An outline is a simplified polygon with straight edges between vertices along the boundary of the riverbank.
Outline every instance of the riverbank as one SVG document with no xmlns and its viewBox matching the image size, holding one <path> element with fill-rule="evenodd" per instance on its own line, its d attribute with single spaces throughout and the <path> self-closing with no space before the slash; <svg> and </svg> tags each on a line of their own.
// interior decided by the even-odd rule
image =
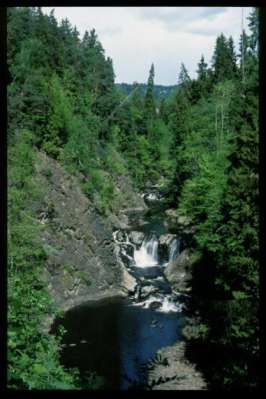
<svg viewBox="0 0 266 399">
<path fill-rule="evenodd" d="M 100 323 L 110 323 L 108 311 L 113 312 L 122 330 L 128 322 L 136 332 L 136 340 L 140 339 L 136 347 L 130 336 L 129 330 L 122 339 L 126 346 L 128 353 L 124 360 L 127 374 L 128 363 L 133 365 L 133 359 L 144 344 L 138 334 L 141 330 L 149 339 L 144 358 L 140 358 L 139 362 L 147 362 L 155 355 L 158 349 L 168 356 L 167 369 L 156 366 L 147 380 L 148 386 L 155 379 L 154 389 L 183 389 L 184 384 L 178 376 L 182 370 L 187 370 L 187 386 L 204 387 L 200 375 L 196 375 L 194 367 L 187 362 L 181 361 L 180 352 L 175 343 L 169 353 L 168 347 L 178 339 L 180 342 L 181 326 L 179 322 L 181 305 L 178 290 L 184 294 L 188 292 L 189 262 L 180 245 L 177 232 L 182 232 L 183 224 L 187 230 L 187 223 L 179 220 L 176 231 L 172 213 L 165 213 L 165 203 L 160 214 L 159 202 L 164 199 L 159 195 L 146 193 L 136 193 L 127 181 L 119 181 L 119 190 L 132 190 L 132 201 L 126 204 L 118 214 L 110 214 L 107 218 L 95 213 L 89 199 L 83 194 L 77 177 L 70 176 L 58 163 L 41 153 L 37 167 L 40 183 L 49 187 L 40 214 L 40 223 L 44 226 L 43 241 L 47 257 L 45 276 L 49 290 L 56 304 L 66 314 L 73 314 L 80 309 L 104 309 L 105 317 Z M 136 302 L 137 308 L 124 307 L 121 315 L 114 310 L 116 299 Z M 48 331 L 54 320 L 55 315 L 49 315 L 44 321 L 44 329 Z M 86 330 L 83 336 L 78 337 L 74 342 L 87 342 Z M 76 330 L 74 316 L 70 327 L 70 336 Z M 117 337 L 113 339 L 116 344 L 121 332 L 117 331 Z M 135 370 L 130 378 L 137 378 L 138 374 Z M 79 363 L 70 364 L 71 367 L 79 367 Z M 42 173 L 49 168 L 51 174 Z M 155 202 L 156 212 L 151 211 Z M 90 319 L 96 321 L 96 313 Z M 192 232 L 185 230 L 184 234 L 188 235 Z M 164 262 L 168 262 L 168 266 L 164 268 Z M 129 266 L 135 255 L 135 261 Z M 108 342 L 108 336 L 102 338 Z M 97 358 L 94 363 L 97 370 Z M 99 335 L 97 328 L 94 334 Z M 91 347 L 86 349 L 90 354 Z M 173 330 L 178 327 L 178 333 Z M 155 341 L 150 346 L 150 340 Z M 77 357 L 82 355 L 77 351 Z M 74 347 L 65 345 L 69 349 Z M 106 352 L 102 351 L 103 358 Z"/>
<path fill-rule="evenodd" d="M 185 356 L 186 344 L 185 342 L 178 342 L 173 345 L 163 348 L 158 351 L 156 356 L 157 362 L 156 361 L 151 364 L 148 374 L 148 385 L 153 390 L 207 390 L 207 384 L 202 375 L 197 369 L 196 365 L 188 361 Z"/>
</svg>

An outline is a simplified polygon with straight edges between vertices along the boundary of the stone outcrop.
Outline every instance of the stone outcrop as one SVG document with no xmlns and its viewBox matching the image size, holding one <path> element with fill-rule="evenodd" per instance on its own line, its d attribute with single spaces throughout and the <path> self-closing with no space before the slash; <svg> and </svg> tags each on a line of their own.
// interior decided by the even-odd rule
<svg viewBox="0 0 266 399">
<path fill-rule="evenodd" d="M 86 195 L 82 192 L 78 178 L 70 175 L 60 164 L 43 153 L 39 153 L 39 158 L 36 164 L 36 170 L 40 185 L 47 187 L 46 194 L 40 207 L 39 221 L 43 226 L 43 232 L 42 237 L 44 250 L 47 258 L 43 276 L 52 297 L 59 308 L 63 310 L 67 310 L 84 302 L 104 297 L 111 297 L 120 295 L 125 296 L 125 292 L 122 288 L 124 283 L 131 290 L 133 286 L 133 282 L 119 264 L 114 252 L 115 248 L 112 235 L 112 218 L 103 217 L 96 212 L 93 205 Z M 143 205 L 143 201 L 139 195 L 139 204 Z M 119 190 L 122 190 L 121 186 L 126 183 L 121 182 Z M 122 223 L 127 223 L 126 215 Z M 113 219 L 118 220 L 117 216 L 113 214 Z"/>
<path fill-rule="evenodd" d="M 130 294 L 134 293 L 135 290 L 137 285 L 137 280 L 129 273 L 125 267 L 123 267 L 122 272 L 122 280 L 121 285 L 122 289 L 126 291 L 126 293 Z"/>
<path fill-rule="evenodd" d="M 176 209 L 167 209 L 165 212 L 166 217 L 172 221 L 173 222 L 177 222 L 177 216 Z"/>
<path fill-rule="evenodd" d="M 165 347 L 158 351 L 155 359 L 150 365 L 148 373 L 148 384 L 152 390 L 207 390 L 207 385 L 201 373 L 197 370 L 195 365 L 189 362 L 185 358 L 185 343 L 181 341 L 172 346 Z"/>
<path fill-rule="evenodd" d="M 136 245 L 141 245 L 142 242 L 144 238 L 144 234 L 143 232 L 135 231 L 131 231 L 129 234 L 129 238 L 132 243 Z"/>
<path fill-rule="evenodd" d="M 162 235 L 161 235 L 159 239 L 159 243 L 160 245 L 164 245 L 169 246 L 173 239 L 176 238 L 176 235 L 172 234 L 164 234 Z"/>
<path fill-rule="evenodd" d="M 177 291 L 182 292 L 186 292 L 190 291 L 189 282 L 191 278 L 191 269 L 194 259 L 191 255 L 189 250 L 185 248 L 176 259 L 168 264 L 165 269 L 165 274 L 168 280 L 174 287 Z"/>
</svg>

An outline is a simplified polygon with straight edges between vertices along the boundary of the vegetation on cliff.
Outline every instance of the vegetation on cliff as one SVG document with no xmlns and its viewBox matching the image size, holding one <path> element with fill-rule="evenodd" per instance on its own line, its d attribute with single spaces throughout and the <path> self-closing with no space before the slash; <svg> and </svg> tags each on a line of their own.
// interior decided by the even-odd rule
<svg viewBox="0 0 266 399">
<path fill-rule="evenodd" d="M 258 84 L 258 12 L 255 8 L 249 18 L 251 34 L 242 33 L 239 54 L 235 50 L 233 40 L 222 35 L 217 38 L 212 65 L 208 67 L 203 56 L 199 62 L 197 79 L 191 79 L 183 63 L 177 81 L 178 87 L 166 98 L 155 99 L 154 88 L 155 66 L 151 67 L 144 97 L 139 86 L 136 82 L 130 95 L 122 93 L 114 84 L 115 76 L 111 59 L 107 57 L 94 29 L 80 37 L 76 29 L 66 19 L 58 23 L 53 14 L 44 15 L 40 7 L 14 7 L 8 9 L 8 167 L 8 344 L 9 386 L 13 388 L 80 388 L 78 372 L 66 371 L 59 365 L 58 341 L 39 329 L 44 316 L 55 311 L 41 278 L 45 257 L 40 239 L 42 226 L 38 223 L 37 214 L 44 188 L 38 185 L 34 168 L 37 152 L 41 150 L 57 160 L 71 173 L 78 176 L 82 188 L 100 214 L 104 216 L 117 211 L 124 200 L 116 189 L 116 176 L 128 175 L 139 190 L 148 182 L 163 182 L 171 196 L 172 203 L 180 214 L 191 217 L 195 226 L 194 247 L 200 256 L 192 282 L 195 311 L 199 312 L 200 321 L 190 336 L 192 344 L 209 348 L 209 380 L 215 385 L 223 388 L 256 386 L 258 361 Z M 89 386 L 96 386 L 92 378 Z"/>
</svg>

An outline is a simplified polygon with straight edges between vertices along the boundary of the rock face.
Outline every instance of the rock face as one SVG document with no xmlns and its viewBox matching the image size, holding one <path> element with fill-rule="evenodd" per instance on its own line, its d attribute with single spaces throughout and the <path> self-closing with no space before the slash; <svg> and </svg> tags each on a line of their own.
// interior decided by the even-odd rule
<svg viewBox="0 0 266 399">
<path fill-rule="evenodd" d="M 136 279 L 129 273 L 125 267 L 123 267 L 122 272 L 122 281 L 121 286 L 122 284 L 122 289 L 126 291 L 126 292 L 130 294 L 134 293 L 135 289 L 136 289 L 137 283 Z"/>
<path fill-rule="evenodd" d="M 184 249 L 176 259 L 168 264 L 165 269 L 165 274 L 170 283 L 174 286 L 177 291 L 184 292 L 188 292 L 190 289 L 189 285 L 189 281 L 191 277 L 191 269 L 193 262 L 191 255 L 188 249 Z"/>
<path fill-rule="evenodd" d="M 177 236 L 173 234 L 164 234 L 162 235 L 161 235 L 159 239 L 159 243 L 160 245 L 164 245 L 169 246 L 170 242 Z"/>
<path fill-rule="evenodd" d="M 172 346 L 162 348 L 162 349 L 157 352 L 156 360 L 152 363 L 149 371 L 148 372 L 148 383 L 152 390 L 207 390 L 207 385 L 201 373 L 197 370 L 195 365 L 187 361 L 184 356 L 185 350 L 185 342 L 179 342 Z"/>
<path fill-rule="evenodd" d="M 141 245 L 142 242 L 144 238 L 144 234 L 143 232 L 135 231 L 131 231 L 129 235 L 129 238 L 132 243 L 136 245 Z"/>
<path fill-rule="evenodd" d="M 118 263 L 114 252 L 115 248 L 113 241 L 111 223 L 107 218 L 102 217 L 95 212 L 93 205 L 81 190 L 78 179 L 68 174 L 60 164 L 43 153 L 40 153 L 36 168 L 40 184 L 48 188 L 39 215 L 39 221 L 43 226 L 44 230 L 42 235 L 43 245 L 47 258 L 44 276 L 48 289 L 59 308 L 67 310 L 87 301 L 110 296 L 126 296 L 122 288 L 124 283 L 129 290 L 133 289 L 134 283 Z M 49 173 L 42 172 L 49 169 Z"/>
</svg>

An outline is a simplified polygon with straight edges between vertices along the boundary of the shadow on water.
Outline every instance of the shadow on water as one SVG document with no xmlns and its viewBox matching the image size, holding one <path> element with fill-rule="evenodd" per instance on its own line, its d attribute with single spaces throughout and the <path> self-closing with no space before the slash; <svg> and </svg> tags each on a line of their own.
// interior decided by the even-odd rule
<svg viewBox="0 0 266 399">
<path fill-rule="evenodd" d="M 90 303 L 74 308 L 66 313 L 64 318 L 57 319 L 52 327 L 51 333 L 56 334 L 61 324 L 67 331 L 64 336 L 63 341 L 64 346 L 61 353 L 61 363 L 66 367 L 77 367 L 80 371 L 81 377 L 85 377 L 90 370 L 105 378 L 106 384 L 104 388 L 111 389 L 127 390 L 136 387 L 145 387 L 146 377 L 143 366 L 154 357 L 156 353 L 161 347 L 173 344 L 177 339 L 181 339 L 181 333 L 183 321 L 182 313 L 165 313 L 130 305 L 124 300 L 119 298 L 111 301 L 99 301 L 95 303 Z"/>
</svg>

